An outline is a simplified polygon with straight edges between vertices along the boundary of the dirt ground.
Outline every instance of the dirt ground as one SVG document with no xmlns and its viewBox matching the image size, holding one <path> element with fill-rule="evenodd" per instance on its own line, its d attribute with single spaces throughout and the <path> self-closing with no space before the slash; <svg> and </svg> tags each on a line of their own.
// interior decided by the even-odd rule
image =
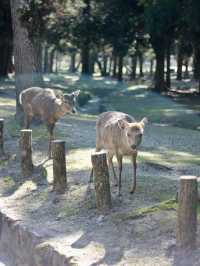
<svg viewBox="0 0 200 266">
<path fill-rule="evenodd" d="M 146 129 L 138 160 L 137 192 L 133 195 L 129 194 L 132 180 L 132 168 L 127 158 L 124 163 L 122 190 L 122 197 L 118 197 L 117 188 L 112 185 L 112 176 L 111 174 L 112 209 L 110 213 L 102 215 L 96 211 L 95 204 L 94 187 L 87 184 L 91 167 L 90 157 L 95 145 L 95 117 L 84 115 L 66 116 L 57 123 L 56 132 L 56 137 L 66 140 L 66 151 L 68 190 L 63 196 L 57 196 L 52 191 L 52 161 L 46 161 L 42 168 L 38 165 L 46 158 L 47 148 L 47 137 L 45 128 L 41 126 L 33 126 L 33 153 L 34 163 L 37 167 L 33 176 L 26 180 L 20 176 L 19 153 L 19 129 L 16 125 L 13 117 L 14 111 L 14 100 L 6 95 L 0 99 L 0 117 L 6 117 L 6 127 L 5 150 L 10 156 L 8 160 L 0 162 L 0 206 L 30 229 L 36 231 L 44 240 L 44 244 L 51 243 L 59 250 L 70 258 L 71 265 L 143 265 L 161 266 L 168 265 L 173 265 L 173 251 L 175 243 L 176 215 L 176 204 L 174 199 L 178 188 L 178 180 L 180 176 L 186 174 L 199 175 L 199 166 L 200 162 L 199 151 L 200 135 L 198 131 L 159 123 L 149 123 Z"/>
</svg>

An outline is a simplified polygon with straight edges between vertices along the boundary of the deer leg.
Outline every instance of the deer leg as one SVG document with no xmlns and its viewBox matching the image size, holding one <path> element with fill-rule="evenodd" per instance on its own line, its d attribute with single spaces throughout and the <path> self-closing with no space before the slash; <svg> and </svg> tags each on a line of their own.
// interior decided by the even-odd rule
<svg viewBox="0 0 200 266">
<path fill-rule="evenodd" d="M 121 155 L 117 155 L 118 166 L 119 170 L 119 181 L 118 186 L 119 184 L 118 191 L 118 195 L 121 196 L 121 181 L 122 167 L 122 163 L 123 157 Z"/>
<path fill-rule="evenodd" d="M 54 137 L 53 133 L 55 124 L 48 124 L 47 127 L 49 133 L 49 137 L 48 150 L 48 158 L 51 159 L 52 157 L 52 141 L 54 138 Z"/>
<path fill-rule="evenodd" d="M 132 156 L 133 171 L 133 184 L 132 188 L 130 192 L 132 194 L 135 192 L 136 188 L 136 176 L 137 164 L 136 160 L 137 156 L 137 152 L 136 154 Z"/>
<path fill-rule="evenodd" d="M 29 129 L 30 127 L 30 123 L 32 118 L 26 114 L 24 114 L 24 127 L 25 129 Z"/>
<path fill-rule="evenodd" d="M 118 181 L 116 173 L 114 168 L 113 161 L 113 155 L 108 154 L 108 164 L 110 168 L 111 166 L 113 173 L 114 181 L 114 185 L 117 186 L 118 185 Z"/>
</svg>

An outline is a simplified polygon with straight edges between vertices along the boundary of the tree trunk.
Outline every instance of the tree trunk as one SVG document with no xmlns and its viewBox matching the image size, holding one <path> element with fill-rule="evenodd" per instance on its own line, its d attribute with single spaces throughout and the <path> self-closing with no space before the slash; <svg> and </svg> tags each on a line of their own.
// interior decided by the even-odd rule
<svg viewBox="0 0 200 266">
<path fill-rule="evenodd" d="M 139 52 L 138 56 L 139 62 L 139 76 L 142 77 L 144 76 L 143 71 L 143 56 L 142 52 Z"/>
<path fill-rule="evenodd" d="M 150 75 L 153 76 L 153 72 L 154 64 L 154 59 L 151 59 L 150 62 Z"/>
<path fill-rule="evenodd" d="M 19 121 L 23 121 L 23 113 L 22 108 L 19 102 L 19 95 L 21 91 L 29 87 L 34 86 L 42 86 L 43 84 L 42 76 L 40 70 L 40 60 L 38 57 L 38 52 L 35 48 L 38 44 L 37 42 L 30 39 L 28 33 L 27 29 L 23 26 L 20 20 L 20 15 L 18 10 L 21 5 L 24 1 L 15 0 L 11 0 L 11 10 L 13 30 L 14 46 L 14 53 L 15 71 L 16 101 L 16 117 Z"/>
<path fill-rule="evenodd" d="M 198 82 L 200 78 L 200 48 L 198 43 L 195 43 L 194 46 L 194 63 L 193 61 L 194 67 L 194 80 L 195 78 Z"/>
<path fill-rule="evenodd" d="M 70 70 L 69 68 L 70 72 L 75 73 L 76 72 L 76 68 L 75 63 L 76 65 L 76 52 L 72 52 L 70 55 Z"/>
<path fill-rule="evenodd" d="M 48 73 L 48 69 L 49 63 L 48 64 L 49 60 L 49 51 L 48 53 L 49 48 L 48 45 L 45 45 L 44 48 L 44 56 L 43 71 L 44 73 Z"/>
<path fill-rule="evenodd" d="M 117 56 L 115 55 L 113 55 L 113 71 L 112 76 L 115 78 L 117 74 Z"/>
<path fill-rule="evenodd" d="M 113 62 L 112 57 L 109 57 L 109 62 L 108 73 L 109 77 L 111 74 L 112 64 Z"/>
<path fill-rule="evenodd" d="M 137 63 L 137 57 L 138 56 L 134 55 L 132 56 L 131 57 L 132 69 L 131 74 L 131 78 L 132 80 L 136 79 L 136 75 Z"/>
<path fill-rule="evenodd" d="M 123 56 L 120 55 L 119 57 L 118 66 L 118 81 L 122 81 L 123 79 Z"/>
<path fill-rule="evenodd" d="M 4 154 L 4 119 L 0 119 L 0 156 Z"/>
<path fill-rule="evenodd" d="M 188 57 L 185 61 L 185 67 L 184 78 L 188 79 L 189 77 L 189 69 L 188 71 L 189 62 Z"/>
<path fill-rule="evenodd" d="M 183 59 L 183 55 L 182 51 L 181 42 L 178 47 L 177 63 L 177 80 L 182 80 L 182 71 Z"/>
<path fill-rule="evenodd" d="M 165 90 L 166 86 L 165 88 L 164 73 L 164 54 L 165 56 L 164 49 L 162 47 L 158 47 L 155 52 L 156 54 L 156 64 L 155 81 L 155 90 L 160 92 Z"/>
<path fill-rule="evenodd" d="M 50 52 L 49 59 L 49 68 L 48 66 L 49 70 L 49 73 L 53 73 L 54 65 L 54 58 L 56 50 L 54 47 Z"/>
<path fill-rule="evenodd" d="M 1 50 L 0 57 L 0 77 L 7 77 L 8 73 L 10 69 L 10 64 L 12 56 L 12 47 L 11 43 L 7 40 L 6 41 L 2 40 L 0 46 L 0 52 Z"/>
<path fill-rule="evenodd" d="M 108 58 L 105 54 L 103 57 L 103 76 L 106 76 L 107 74 L 107 68 Z"/>
<path fill-rule="evenodd" d="M 171 55 L 170 51 L 171 53 L 170 49 L 171 51 L 170 43 L 168 43 L 166 51 L 166 61 L 167 65 L 166 80 L 166 84 L 167 88 L 170 88 L 171 86 L 171 80 L 170 65 L 170 55 Z"/>
<path fill-rule="evenodd" d="M 90 75 L 90 51 L 88 43 L 87 43 L 85 44 L 84 44 L 81 51 L 82 67 L 82 74 L 85 75 Z"/>
</svg>

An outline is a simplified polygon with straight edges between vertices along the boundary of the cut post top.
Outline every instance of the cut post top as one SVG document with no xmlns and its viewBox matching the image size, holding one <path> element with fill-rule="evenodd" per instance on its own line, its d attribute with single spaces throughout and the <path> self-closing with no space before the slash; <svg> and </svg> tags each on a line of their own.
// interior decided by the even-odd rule
<svg viewBox="0 0 200 266">
<path fill-rule="evenodd" d="M 197 176 L 187 175 L 183 175 L 185 176 L 180 176 L 180 180 L 197 180 Z"/>
<path fill-rule="evenodd" d="M 4 122 L 4 119 L 2 118 L 0 118 L 0 123 Z"/>
<path fill-rule="evenodd" d="M 52 143 L 57 144 L 65 143 L 65 141 L 63 140 L 53 140 Z"/>
<path fill-rule="evenodd" d="M 19 130 L 23 133 L 26 132 L 24 133 L 28 132 L 26 133 L 30 132 L 28 133 L 32 132 L 32 129 L 21 129 L 23 130 Z"/>
<path fill-rule="evenodd" d="M 92 156 L 104 155 L 105 153 L 107 156 L 107 151 L 105 150 L 101 150 L 103 151 L 95 152 L 97 151 L 92 152 Z"/>
</svg>

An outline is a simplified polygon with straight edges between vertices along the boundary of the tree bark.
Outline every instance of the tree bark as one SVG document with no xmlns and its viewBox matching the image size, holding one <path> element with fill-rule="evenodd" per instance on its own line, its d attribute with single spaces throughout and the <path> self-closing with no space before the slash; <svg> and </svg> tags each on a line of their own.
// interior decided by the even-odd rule
<svg viewBox="0 0 200 266">
<path fill-rule="evenodd" d="M 4 119 L 0 119 L 0 156 L 4 154 Z"/>
<path fill-rule="evenodd" d="M 1 50 L 0 57 L 0 77 L 7 77 L 8 74 L 10 69 L 10 64 L 12 56 L 12 47 L 11 43 L 7 40 L 2 40 L 0 46 L 0 52 Z"/>
<path fill-rule="evenodd" d="M 85 75 L 90 75 L 90 51 L 88 43 L 85 43 L 82 48 L 81 52 L 82 66 L 82 74 Z"/>
<path fill-rule="evenodd" d="M 200 50 L 199 43 L 195 43 L 194 46 L 194 63 L 193 61 L 194 67 L 194 77 L 198 82 L 200 79 Z"/>
<path fill-rule="evenodd" d="M 167 65 L 166 80 L 166 84 L 167 88 L 170 88 L 171 86 L 171 77 L 170 68 L 170 64 L 171 48 L 170 50 L 171 46 L 170 43 L 168 43 L 166 51 L 166 61 Z"/>
<path fill-rule="evenodd" d="M 26 129 L 22 130 L 21 131 L 20 145 L 21 163 L 21 173 L 23 177 L 27 177 L 31 175 L 33 172 L 32 152 L 32 130 Z"/>
<path fill-rule="evenodd" d="M 117 75 L 118 81 L 122 81 L 123 79 L 123 56 L 120 55 L 119 57 L 118 66 L 118 77 Z"/>
<path fill-rule="evenodd" d="M 188 79 L 189 77 L 189 72 L 188 68 L 189 66 L 189 62 L 188 58 L 186 59 L 185 60 L 185 67 L 184 78 Z"/>
<path fill-rule="evenodd" d="M 56 50 L 54 47 L 50 52 L 49 59 L 49 68 L 48 66 L 49 70 L 49 73 L 53 73 L 54 65 L 54 58 Z"/>
<path fill-rule="evenodd" d="M 70 57 L 70 70 L 69 68 L 70 72 L 75 73 L 76 71 L 76 52 L 71 52 Z"/>
<path fill-rule="evenodd" d="M 166 89 L 165 85 L 164 74 L 164 49 L 162 47 L 158 47 L 155 52 L 156 54 L 156 64 L 155 81 L 155 90 L 160 92 L 165 90 Z"/>
<path fill-rule="evenodd" d="M 177 80 L 182 80 L 182 72 L 183 58 L 183 54 L 182 47 L 181 43 L 179 43 L 178 48 L 177 63 Z"/>
<path fill-rule="evenodd" d="M 139 62 L 139 76 L 142 77 L 144 76 L 143 71 L 143 56 L 142 52 L 139 52 L 138 56 Z"/>
<path fill-rule="evenodd" d="M 108 211 L 111 207 L 111 196 L 110 189 L 109 176 L 109 172 L 107 162 L 107 157 L 105 152 L 96 152 L 91 155 L 94 174 L 95 196 L 96 194 L 96 205 L 98 210 L 104 212 Z"/>
<path fill-rule="evenodd" d="M 150 75 L 153 76 L 153 72 L 154 64 L 154 59 L 151 59 L 150 62 Z"/>
<path fill-rule="evenodd" d="M 137 63 L 137 57 L 138 56 L 134 55 L 132 56 L 131 57 L 132 69 L 131 74 L 131 78 L 132 80 L 136 79 L 136 75 Z"/>
<path fill-rule="evenodd" d="M 53 174 L 54 178 L 53 185 L 53 190 L 57 192 L 55 193 L 64 193 L 66 189 L 67 185 L 66 168 L 65 149 L 65 142 L 60 140 L 56 140 L 52 142 L 52 146 L 53 162 Z"/>
<path fill-rule="evenodd" d="M 112 76 L 115 78 L 117 74 L 117 56 L 115 55 L 113 55 L 113 71 Z"/>
<path fill-rule="evenodd" d="M 198 198 L 197 189 L 197 178 L 194 176 L 181 176 L 180 179 L 180 187 L 178 197 L 178 214 L 177 231 L 176 235 L 177 243 L 177 248 L 179 249 L 186 250 L 195 248 L 196 242 L 197 220 L 197 202 Z"/>
<path fill-rule="evenodd" d="M 41 72 L 41 67 L 40 60 L 38 57 L 38 52 L 36 48 L 39 42 L 35 41 L 31 40 L 27 30 L 22 24 L 20 18 L 20 14 L 19 9 L 25 2 L 18 0 L 11 0 L 11 6 L 12 24 L 13 28 L 14 48 L 15 75 L 16 97 L 16 118 L 21 122 L 23 118 L 23 113 L 22 108 L 19 102 L 19 95 L 21 91 L 29 87 L 34 86 L 42 86 L 43 82 Z"/>
</svg>

